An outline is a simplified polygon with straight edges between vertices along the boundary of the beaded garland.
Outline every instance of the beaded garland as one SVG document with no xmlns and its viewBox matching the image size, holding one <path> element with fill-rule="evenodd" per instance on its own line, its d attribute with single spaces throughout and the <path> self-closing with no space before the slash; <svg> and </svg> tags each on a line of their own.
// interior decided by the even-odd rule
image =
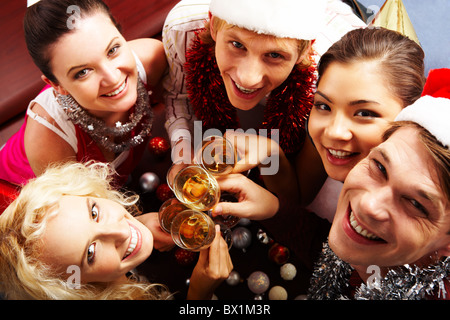
<svg viewBox="0 0 450 320">
<path fill-rule="evenodd" d="M 390 270 L 384 278 L 378 280 L 370 287 L 363 283 L 357 290 L 353 299 L 360 300 L 416 300 L 429 298 L 436 294 L 438 299 L 446 299 L 446 292 L 444 282 L 450 275 L 450 257 L 446 257 L 429 266 L 422 268 L 416 266 L 406 265 Z M 349 289 L 349 279 L 354 269 L 349 264 L 342 260 L 334 253 L 326 242 L 323 247 L 321 255 L 317 263 L 311 278 L 311 284 L 309 291 L 308 298 L 314 300 L 328 300 L 349 299 L 347 292 Z"/>
<path fill-rule="evenodd" d="M 84 131 L 89 134 L 94 141 L 106 149 L 115 153 L 119 153 L 136 146 L 143 142 L 145 137 L 147 137 L 151 132 L 153 120 L 153 112 L 150 104 L 148 92 L 141 80 L 138 77 L 137 88 L 137 98 L 134 110 L 129 117 L 130 121 L 124 124 L 118 121 L 115 127 L 108 127 L 104 121 L 91 115 L 82 107 L 78 103 L 71 95 L 58 95 L 57 100 L 70 120 Z M 129 133 L 136 128 L 140 122 L 142 126 L 141 131 L 136 135 L 125 141 L 119 143 L 115 143 L 113 137 L 122 137 Z"/>
<path fill-rule="evenodd" d="M 216 61 L 214 52 L 215 48 L 214 44 L 205 44 L 198 36 L 202 28 L 196 35 L 186 55 L 185 69 L 187 88 L 190 103 L 197 118 L 202 121 L 204 129 L 216 128 L 222 131 L 229 129 L 236 129 L 240 127 L 236 109 L 230 102 Z M 278 87 L 270 93 L 264 113 L 264 118 L 260 129 L 268 129 L 268 136 L 270 136 L 270 129 L 279 129 L 280 133 L 279 140 L 280 145 L 285 153 L 294 153 L 301 149 L 306 135 L 305 123 L 312 107 L 316 80 L 315 66 L 304 69 L 294 68 L 288 78 Z"/>
</svg>

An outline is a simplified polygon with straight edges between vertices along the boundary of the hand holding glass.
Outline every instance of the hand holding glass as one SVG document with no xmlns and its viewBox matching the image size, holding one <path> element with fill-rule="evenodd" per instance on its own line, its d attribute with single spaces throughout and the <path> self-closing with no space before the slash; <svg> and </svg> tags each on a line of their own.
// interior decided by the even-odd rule
<svg viewBox="0 0 450 320">
<path fill-rule="evenodd" d="M 178 200 L 190 208 L 202 211 L 206 211 L 210 209 L 219 201 L 220 195 L 220 189 L 216 180 L 213 176 L 209 174 L 206 170 L 199 166 L 194 165 L 185 167 L 177 172 L 176 175 L 171 171 L 178 170 L 179 166 L 175 164 L 169 169 L 167 176 L 168 180 L 168 184 L 174 192 Z"/>
</svg>

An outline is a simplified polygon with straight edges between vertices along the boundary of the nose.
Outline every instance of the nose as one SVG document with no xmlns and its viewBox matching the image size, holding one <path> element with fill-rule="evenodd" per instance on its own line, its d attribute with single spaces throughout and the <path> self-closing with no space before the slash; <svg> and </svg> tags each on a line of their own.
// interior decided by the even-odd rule
<svg viewBox="0 0 450 320">
<path fill-rule="evenodd" d="M 106 87 L 111 86 L 117 85 L 120 80 L 120 71 L 118 67 L 112 62 L 105 62 L 101 67 L 99 71 L 100 71 L 101 79 L 101 85 Z"/>
<path fill-rule="evenodd" d="M 250 89 L 255 88 L 261 83 L 264 77 L 264 67 L 262 62 L 258 58 L 251 56 L 249 56 L 241 60 L 237 68 L 237 80 L 240 85 Z"/>
<path fill-rule="evenodd" d="M 389 212 L 394 208 L 393 197 L 391 190 L 388 187 L 385 186 L 381 187 L 374 187 L 364 193 L 360 199 L 359 207 L 359 211 L 365 216 L 372 219 L 379 221 L 386 221 L 390 216 Z"/>
<path fill-rule="evenodd" d="M 131 232 L 129 224 L 124 220 L 119 221 L 102 225 L 101 230 L 99 230 L 98 238 L 105 242 L 109 242 L 114 243 L 115 246 L 118 247 L 128 240 L 130 236 Z"/>
<path fill-rule="evenodd" d="M 332 118 L 327 126 L 325 130 L 325 134 L 329 139 L 336 140 L 342 140 L 347 141 L 351 140 L 352 136 L 351 125 L 350 120 L 345 115 L 338 112 Z"/>
</svg>

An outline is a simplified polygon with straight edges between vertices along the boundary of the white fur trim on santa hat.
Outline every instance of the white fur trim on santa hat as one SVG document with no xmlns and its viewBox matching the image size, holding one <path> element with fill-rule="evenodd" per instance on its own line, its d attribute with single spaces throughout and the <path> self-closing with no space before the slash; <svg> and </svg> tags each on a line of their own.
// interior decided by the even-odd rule
<svg viewBox="0 0 450 320">
<path fill-rule="evenodd" d="M 271 35 L 282 38 L 290 38 L 308 40 L 313 40 L 325 25 L 325 16 L 326 0 L 211 0 L 210 7 L 210 12 L 214 15 L 224 20 L 230 24 L 262 34 Z"/>
<path fill-rule="evenodd" d="M 450 99 L 442 98 L 437 98 L 429 96 L 423 96 L 411 105 L 403 109 L 396 118 L 395 121 L 412 121 L 420 125 L 426 129 L 438 139 L 442 144 L 448 148 L 450 145 L 450 127 L 449 123 L 450 117 Z"/>
</svg>

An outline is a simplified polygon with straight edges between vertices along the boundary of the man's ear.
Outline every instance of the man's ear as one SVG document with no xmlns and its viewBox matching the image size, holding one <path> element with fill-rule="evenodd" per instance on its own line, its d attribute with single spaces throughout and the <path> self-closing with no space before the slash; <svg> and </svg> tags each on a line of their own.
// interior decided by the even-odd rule
<svg viewBox="0 0 450 320">
<path fill-rule="evenodd" d="M 59 94 L 63 95 L 67 95 L 68 93 L 68 91 L 66 90 L 60 85 L 54 82 L 49 79 L 44 75 L 41 75 L 41 79 L 47 84 L 53 87 Z"/>
<path fill-rule="evenodd" d="M 311 41 L 308 46 L 305 50 L 301 56 L 300 55 L 296 63 L 297 64 L 298 64 L 302 62 L 309 57 L 311 51 L 312 43 Z"/>
<path fill-rule="evenodd" d="M 216 41 L 216 31 L 215 31 L 213 26 L 214 24 L 213 22 L 215 18 L 211 13 L 210 11 L 209 13 L 209 17 L 210 21 L 209 25 L 210 31 L 211 36 L 214 41 Z"/>
</svg>

